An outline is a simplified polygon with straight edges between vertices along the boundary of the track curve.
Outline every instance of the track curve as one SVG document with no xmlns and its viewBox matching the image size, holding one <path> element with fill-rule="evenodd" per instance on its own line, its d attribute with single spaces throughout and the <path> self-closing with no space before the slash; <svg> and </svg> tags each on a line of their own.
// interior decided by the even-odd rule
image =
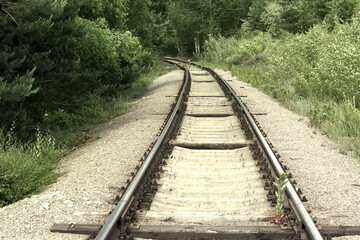
<svg viewBox="0 0 360 240">
<path fill-rule="evenodd" d="M 275 216 L 273 184 L 275 177 L 282 173 L 283 169 L 246 108 L 228 85 L 213 70 L 197 66 L 189 72 L 185 70 L 185 81 L 177 102 L 162 133 L 124 194 L 109 220 L 95 239 L 126 239 L 136 237 L 159 239 L 279 239 L 299 237 L 304 231 L 310 239 L 323 239 L 309 216 L 303 217 L 305 211 L 295 190 L 296 198 L 291 196 L 292 186 L 288 181 L 287 214 L 295 215 L 297 222 L 287 227 L 275 226 L 271 220 Z M 177 64 L 182 68 L 183 61 L 172 59 L 165 60 Z M 158 153 L 162 147 L 162 154 Z"/>
</svg>

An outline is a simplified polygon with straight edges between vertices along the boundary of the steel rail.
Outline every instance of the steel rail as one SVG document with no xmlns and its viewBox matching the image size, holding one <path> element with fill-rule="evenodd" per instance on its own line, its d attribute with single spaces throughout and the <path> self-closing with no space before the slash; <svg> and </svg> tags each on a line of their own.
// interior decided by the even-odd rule
<svg viewBox="0 0 360 240">
<path fill-rule="evenodd" d="M 252 129 L 261 145 L 278 176 L 285 172 L 279 162 L 274 153 L 265 139 L 255 122 L 253 118 L 242 101 L 240 99 L 235 92 L 227 82 L 218 74 L 213 70 L 209 68 L 193 63 L 192 64 L 209 72 L 216 78 L 220 80 L 231 94 L 233 98 L 241 107 Z M 287 178 L 286 185 L 286 190 L 288 195 L 290 199 L 293 203 L 306 229 L 307 233 L 311 239 L 316 240 L 322 240 L 323 238 L 304 206 L 302 202 L 294 188 Z M 165 58 L 179 61 L 185 63 L 189 63 L 185 61 L 171 58 Z"/>
<path fill-rule="evenodd" d="M 144 178 L 148 172 L 147 172 L 153 161 L 158 151 L 165 140 L 172 126 L 177 115 L 181 104 L 183 100 L 186 88 L 190 81 L 190 75 L 189 71 L 184 68 L 181 69 L 185 70 L 184 77 L 184 82 L 176 104 L 167 122 L 158 139 L 149 153 L 144 162 L 126 190 L 122 196 L 117 206 L 112 213 L 109 218 L 96 237 L 96 240 L 119 239 L 120 235 L 119 221 L 120 221 L 122 216 L 125 216 L 133 199 L 135 195 L 137 190 L 141 184 Z"/>
<path fill-rule="evenodd" d="M 276 172 L 278 176 L 285 172 L 279 162 L 274 153 L 267 142 L 259 129 L 256 124 L 253 118 L 245 106 L 237 95 L 227 82 L 220 76 L 212 70 L 210 68 L 210 71 L 217 75 L 222 82 L 231 93 L 236 102 L 240 105 L 244 112 L 250 125 L 258 140 L 261 144 L 267 156 Z M 302 202 L 294 188 L 287 178 L 286 185 L 286 190 L 291 201 L 294 203 L 296 210 L 299 214 L 301 219 L 302 220 L 311 239 L 315 240 L 319 240 L 323 239 L 323 238 L 304 206 Z"/>
</svg>

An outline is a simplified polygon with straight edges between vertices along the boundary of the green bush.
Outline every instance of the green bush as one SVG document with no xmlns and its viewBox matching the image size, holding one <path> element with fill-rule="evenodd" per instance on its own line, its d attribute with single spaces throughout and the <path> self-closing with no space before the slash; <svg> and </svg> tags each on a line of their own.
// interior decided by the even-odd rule
<svg viewBox="0 0 360 240">
<path fill-rule="evenodd" d="M 322 25 L 317 26 L 310 30 L 307 34 L 291 35 L 287 35 L 284 39 L 272 41 L 270 37 L 262 36 L 257 36 L 252 39 L 245 39 L 237 40 L 232 38 L 228 40 L 220 38 L 219 40 L 213 39 L 209 41 L 207 51 L 203 56 L 206 61 L 221 62 L 225 62 L 230 65 L 237 65 L 245 63 L 259 55 L 263 56 L 262 61 L 259 61 L 260 65 L 250 71 L 257 69 L 262 78 L 248 79 L 256 84 L 255 85 L 261 87 L 267 92 L 278 98 L 308 99 L 314 101 L 332 101 L 336 103 L 340 103 L 348 98 L 355 97 L 355 106 L 359 108 L 360 94 L 360 80 L 359 76 L 360 62 L 360 50 L 358 47 L 360 44 L 359 34 L 360 30 L 360 18 L 356 15 L 351 23 L 343 24 L 338 24 L 332 32 L 328 31 L 326 26 Z M 247 72 L 249 65 L 243 65 L 241 71 Z M 230 61 L 233 59 L 238 59 L 238 61 Z"/>
<path fill-rule="evenodd" d="M 325 26 L 317 26 L 310 30 L 309 33 L 295 36 L 287 39 L 267 49 L 265 53 L 268 56 L 266 62 L 267 73 L 265 77 L 267 81 L 274 83 L 281 81 L 282 86 L 294 88 L 296 95 L 300 97 L 326 101 L 331 100 L 339 103 L 349 97 L 354 96 L 358 107 L 360 97 L 359 93 L 360 89 L 359 69 L 360 65 L 360 50 L 358 47 L 360 43 L 358 36 L 360 29 L 360 22 L 358 17 L 354 17 L 353 23 L 349 24 L 338 25 L 333 32 L 329 33 Z"/>
<path fill-rule="evenodd" d="M 248 62 L 253 58 L 262 54 L 266 47 L 271 44 L 273 40 L 270 34 L 266 33 L 259 32 L 252 35 L 248 35 L 244 38 L 240 39 L 236 37 L 225 38 L 223 37 L 210 37 L 205 43 L 204 48 L 204 52 L 201 56 L 203 60 L 211 62 L 220 63 L 226 64 L 230 66 L 235 64 L 236 65 L 242 64 Z"/>
<path fill-rule="evenodd" d="M 77 39 L 76 44 L 76 56 L 80 61 L 81 69 L 87 69 L 93 72 L 99 72 L 100 85 L 91 88 L 96 90 L 100 89 L 104 92 L 115 94 L 123 88 L 121 86 L 128 84 L 137 79 L 141 73 L 148 72 L 152 62 L 150 52 L 144 49 L 141 45 L 139 39 L 133 36 L 129 31 L 123 32 L 106 28 L 100 23 L 78 18 L 76 21 L 85 28 L 86 34 L 83 39 Z"/>
<path fill-rule="evenodd" d="M 83 104 L 73 116 L 74 120 L 76 126 L 80 126 L 86 124 L 97 124 L 97 123 L 105 121 L 107 118 L 106 106 L 108 105 L 99 95 L 86 95 Z"/>
<path fill-rule="evenodd" d="M 309 30 L 306 34 L 299 34 L 295 35 L 287 34 L 276 40 L 265 34 L 256 35 L 250 38 L 246 37 L 238 39 L 212 38 L 206 44 L 206 51 L 202 56 L 202 61 L 215 63 L 232 70 L 232 72 L 277 99 L 296 112 L 310 116 L 311 124 L 321 129 L 331 137 L 345 143 L 360 156 L 360 144 L 355 144 L 360 142 L 359 130 L 360 126 L 360 50 L 360 14 L 356 14 L 352 19 L 351 23 L 336 24 L 333 30 L 329 31 L 327 24 L 318 25 Z"/>
</svg>

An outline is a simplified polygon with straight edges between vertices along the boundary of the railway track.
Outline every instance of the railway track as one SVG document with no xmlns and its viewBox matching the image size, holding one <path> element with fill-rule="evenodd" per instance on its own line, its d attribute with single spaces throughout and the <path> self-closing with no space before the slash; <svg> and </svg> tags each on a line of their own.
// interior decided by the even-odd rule
<svg viewBox="0 0 360 240">
<path fill-rule="evenodd" d="M 190 63 L 175 59 L 167 58 L 163 60 L 184 69 L 184 82 L 176 101 L 164 124 L 158 139 L 147 151 L 141 161 L 141 167 L 137 168 L 133 178 L 129 183 L 119 202 L 106 223 L 97 235 L 95 239 L 131 239 L 135 238 L 160 239 L 321 239 L 344 235 L 351 235 L 351 227 L 342 229 L 332 228 L 321 228 L 321 233 L 302 204 L 306 200 L 298 189 L 293 187 L 294 180 L 287 179 L 283 218 L 278 222 L 274 223 L 276 199 L 274 183 L 286 168 L 265 138 L 265 133 L 257 126 L 256 121 L 241 100 L 224 80 L 212 70 L 195 64 L 190 67 Z"/>
<path fill-rule="evenodd" d="M 286 220 L 282 226 L 273 224 L 272 219 L 275 215 L 275 198 L 273 182 L 283 171 L 273 152 L 244 106 L 233 94 L 228 86 L 213 72 L 206 69 L 192 67 L 190 71 L 185 70 L 184 63 L 174 59 L 165 60 L 178 65 L 185 71 L 185 80 L 175 110 L 175 115 L 169 117 L 169 121 L 158 141 L 160 156 L 149 161 L 149 155 L 157 155 L 150 152 L 140 169 L 120 201 L 121 209 L 115 209 L 113 216 L 98 235 L 97 239 L 119 238 L 188 239 L 270 239 L 299 238 L 304 234 L 313 239 L 323 239 L 301 203 L 300 199 L 292 186 L 288 183 L 296 196 L 295 201 L 287 196 L 286 209 Z M 151 172 L 141 171 L 146 165 L 150 166 Z M 135 189 L 135 182 L 143 182 L 139 184 L 141 190 Z M 295 212 L 291 209 L 291 205 L 299 207 Z M 295 215 L 299 215 L 298 220 Z"/>
</svg>

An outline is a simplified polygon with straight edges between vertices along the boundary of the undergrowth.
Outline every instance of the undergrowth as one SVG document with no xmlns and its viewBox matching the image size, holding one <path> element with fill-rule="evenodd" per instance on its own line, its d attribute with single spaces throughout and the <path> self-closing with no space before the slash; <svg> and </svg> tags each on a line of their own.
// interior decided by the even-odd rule
<svg viewBox="0 0 360 240">
<path fill-rule="evenodd" d="M 360 49 L 360 13 L 352 19 L 352 23 L 337 24 L 333 30 L 329 31 L 326 25 L 317 25 L 306 33 L 294 35 L 286 34 L 276 39 L 265 33 L 258 33 L 246 34 L 240 37 L 226 39 L 221 37 L 208 39 L 205 48 L 206 52 L 197 58 L 201 63 L 231 70 L 234 75 L 260 89 L 269 95 L 277 99 L 287 107 L 299 114 L 309 117 L 311 124 L 333 139 L 338 140 L 340 152 L 345 153 L 352 150 L 360 158 L 360 138 L 359 134 L 360 122 Z"/>
<path fill-rule="evenodd" d="M 150 73 L 142 76 L 139 79 L 123 89 L 121 93 L 116 97 L 112 98 L 103 98 L 95 94 L 89 94 L 83 97 L 83 101 L 84 103 L 79 110 L 74 113 L 67 112 L 60 108 L 55 112 L 51 114 L 46 114 L 43 121 L 47 129 L 51 129 L 57 140 L 68 146 L 75 146 L 84 141 L 82 130 L 86 131 L 94 125 L 99 124 L 122 114 L 132 107 L 131 101 L 143 95 L 147 90 L 154 78 L 155 78 L 163 73 L 163 71 L 159 65 L 154 65 Z"/>
</svg>

